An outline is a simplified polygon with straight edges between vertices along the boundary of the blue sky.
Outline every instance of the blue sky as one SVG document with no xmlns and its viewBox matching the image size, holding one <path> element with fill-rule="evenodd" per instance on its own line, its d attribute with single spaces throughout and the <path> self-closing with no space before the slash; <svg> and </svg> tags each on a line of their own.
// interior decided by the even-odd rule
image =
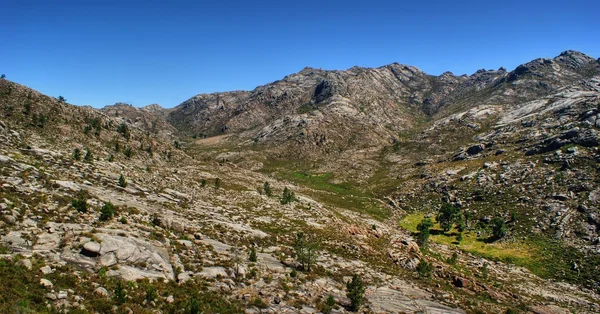
<svg viewBox="0 0 600 314">
<path fill-rule="evenodd" d="M 375 67 L 395 62 L 416 66 L 428 73 L 438 75 L 448 70 L 456 74 L 470 74 L 481 68 L 494 69 L 504 66 L 510 70 L 536 57 L 552 57 L 567 49 L 579 50 L 596 58 L 600 57 L 600 0 L 545 1 L 469 1 L 420 1 L 411 5 L 398 1 L 316 1 L 310 0 L 292 1 L 52 1 L 0 0 L 0 73 L 5 73 L 9 79 L 31 87 L 51 96 L 63 95 L 72 104 L 100 107 L 121 101 L 140 106 L 156 103 L 172 107 L 199 93 L 235 90 L 249 90 L 298 71 L 307 66 L 326 69 L 345 69 L 355 65 Z"/>
</svg>

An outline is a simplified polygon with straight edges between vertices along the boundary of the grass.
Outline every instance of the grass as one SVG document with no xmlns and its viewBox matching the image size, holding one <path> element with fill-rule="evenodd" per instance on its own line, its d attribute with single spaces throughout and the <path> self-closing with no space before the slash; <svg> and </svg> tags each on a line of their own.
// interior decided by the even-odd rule
<svg viewBox="0 0 600 314">
<path fill-rule="evenodd" d="M 486 243 L 485 239 L 479 238 L 472 232 L 465 232 L 461 243 L 456 242 L 457 231 L 452 230 L 448 233 L 444 233 L 436 222 L 431 233 L 430 241 L 447 245 L 453 245 L 466 252 L 491 260 L 495 260 L 527 268 L 536 275 L 543 278 L 552 278 L 583 285 L 600 290 L 594 283 L 600 281 L 600 273 L 596 272 L 600 265 L 600 257 L 591 255 L 586 256 L 580 251 L 561 242 L 553 240 L 542 235 L 532 235 L 522 242 L 504 242 Z M 417 233 L 417 226 L 424 217 L 423 213 L 413 213 L 405 216 L 399 223 L 400 227 L 414 233 Z M 580 271 L 573 268 L 576 263 Z"/>
<path fill-rule="evenodd" d="M 445 234 L 440 227 L 439 224 L 435 223 L 435 218 L 432 218 L 434 225 L 431 232 L 430 240 L 437 243 L 448 245 L 454 245 L 464 251 L 490 259 L 508 262 L 525 266 L 532 262 L 532 252 L 534 248 L 527 243 L 506 242 L 486 243 L 485 238 L 481 237 L 477 237 L 476 233 L 472 232 L 467 232 L 463 233 L 463 239 L 460 244 L 456 241 L 457 231 L 453 230 Z M 417 233 L 417 226 L 424 217 L 424 214 L 416 213 L 407 215 L 401 220 L 400 225 L 402 228 Z"/>
<path fill-rule="evenodd" d="M 279 179 L 290 181 L 296 184 L 309 189 L 302 192 L 305 194 L 324 204 L 365 214 L 381 221 L 389 218 L 391 214 L 390 210 L 383 206 L 369 193 L 361 191 L 356 185 L 350 182 L 338 183 L 331 182 L 335 179 L 334 174 L 328 172 L 322 173 L 313 173 L 308 170 L 309 166 L 307 164 L 298 162 L 289 162 L 270 159 L 265 162 L 264 172 L 271 174 Z"/>
</svg>

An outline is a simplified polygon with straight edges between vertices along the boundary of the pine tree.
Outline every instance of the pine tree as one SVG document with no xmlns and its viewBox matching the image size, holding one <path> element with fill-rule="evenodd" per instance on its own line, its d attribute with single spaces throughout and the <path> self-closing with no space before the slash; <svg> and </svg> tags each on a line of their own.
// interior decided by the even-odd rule
<svg viewBox="0 0 600 314">
<path fill-rule="evenodd" d="M 264 192 L 267 197 L 271 197 L 272 195 L 272 191 L 269 183 L 267 182 L 265 182 L 263 186 L 263 188 Z"/>
<path fill-rule="evenodd" d="M 346 283 L 347 291 L 347 297 L 351 300 L 350 311 L 358 311 L 362 305 L 365 288 L 363 284 L 362 279 L 356 274 L 354 274 L 352 280 Z"/>
<path fill-rule="evenodd" d="M 257 255 L 256 251 L 254 247 L 252 247 L 250 251 L 249 257 L 249 261 L 254 263 L 257 262 Z"/>
<path fill-rule="evenodd" d="M 280 203 L 285 205 L 286 204 L 293 202 L 296 200 L 294 192 L 289 189 L 286 187 L 285 186 Z"/>
<path fill-rule="evenodd" d="M 75 148 L 73 154 L 73 159 L 79 161 L 81 158 L 80 152 L 79 148 Z"/>
<path fill-rule="evenodd" d="M 430 229 L 433 225 L 433 223 L 430 218 L 425 218 L 418 224 L 417 229 L 419 232 L 417 239 L 418 244 L 420 245 L 422 249 L 427 249 L 429 236 L 430 236 Z"/>
<path fill-rule="evenodd" d="M 127 182 L 122 174 L 121 174 L 118 180 L 118 186 L 122 187 L 123 188 L 127 187 Z"/>
<path fill-rule="evenodd" d="M 93 161 L 93 156 L 90 150 L 86 150 L 86 154 L 84 156 L 83 160 L 88 163 Z"/>
</svg>

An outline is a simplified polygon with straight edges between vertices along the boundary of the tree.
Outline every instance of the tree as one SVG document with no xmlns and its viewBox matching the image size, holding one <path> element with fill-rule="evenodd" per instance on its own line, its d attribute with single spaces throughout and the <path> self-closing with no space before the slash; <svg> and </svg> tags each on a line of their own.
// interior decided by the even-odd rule
<svg viewBox="0 0 600 314">
<path fill-rule="evenodd" d="M 496 217 L 491 220 L 493 238 L 497 240 L 502 238 L 506 235 L 507 231 L 506 223 L 505 223 L 504 219 L 503 219 L 499 217 Z"/>
<path fill-rule="evenodd" d="M 254 247 L 252 247 L 249 254 L 249 261 L 255 263 L 257 262 L 257 255 L 256 251 Z"/>
<path fill-rule="evenodd" d="M 285 205 L 286 204 L 290 203 L 296 200 L 294 192 L 289 189 L 286 187 L 285 186 L 280 203 Z"/>
<path fill-rule="evenodd" d="M 433 225 L 433 221 L 429 218 L 425 218 L 418 224 L 417 229 L 419 232 L 417 239 L 418 244 L 424 249 L 428 248 L 427 247 L 428 241 L 430 234 L 430 229 Z"/>
<path fill-rule="evenodd" d="M 57 98 L 59 102 L 64 103 L 67 101 L 63 96 L 58 96 L 58 98 Z"/>
<path fill-rule="evenodd" d="M 84 155 L 84 159 L 83 159 L 84 161 L 89 163 L 89 162 L 93 161 L 93 156 L 91 152 L 89 151 L 91 150 L 86 150 L 86 154 Z"/>
<path fill-rule="evenodd" d="M 114 291 L 113 298 L 116 304 L 120 305 L 126 302 L 125 290 L 123 289 L 121 281 L 118 281 Z"/>
<path fill-rule="evenodd" d="M 117 129 L 117 133 L 118 132 L 122 134 L 124 138 L 129 139 L 130 135 L 130 132 L 128 127 L 124 122 L 122 123 L 121 123 Z"/>
<path fill-rule="evenodd" d="M 0 79 L 5 79 L 6 77 L 6 75 L 5 74 L 1 74 L 0 77 Z"/>
<path fill-rule="evenodd" d="M 272 196 L 272 192 L 269 182 L 265 182 L 263 186 L 263 188 L 264 192 L 267 197 L 271 197 Z"/>
<path fill-rule="evenodd" d="M 207 184 L 207 180 L 203 178 L 202 180 L 201 178 L 201 187 L 205 187 Z"/>
<path fill-rule="evenodd" d="M 71 201 L 71 206 L 79 212 L 84 213 L 86 213 L 88 208 L 87 203 L 87 196 L 83 193 L 79 193 L 77 197 Z"/>
<path fill-rule="evenodd" d="M 455 223 L 459 223 L 463 220 L 462 218 L 462 214 L 459 208 L 449 203 L 444 203 L 441 208 L 437 215 L 436 219 L 444 231 L 445 232 L 450 231 Z"/>
<path fill-rule="evenodd" d="M 362 305 L 365 288 L 363 284 L 362 279 L 355 273 L 351 281 L 347 282 L 346 286 L 347 290 L 347 296 L 351 302 L 349 310 L 353 311 L 358 311 Z"/>
<path fill-rule="evenodd" d="M 101 221 L 105 221 L 111 219 L 115 214 L 115 209 L 113 204 L 109 201 L 103 205 L 100 211 L 100 216 L 99 218 Z"/>
<path fill-rule="evenodd" d="M 79 161 L 81 159 L 81 155 L 79 154 L 81 154 L 79 148 L 75 148 L 73 154 L 73 159 Z"/>
<path fill-rule="evenodd" d="M 118 186 L 122 187 L 123 188 L 127 187 L 127 183 L 128 184 L 123 175 L 124 174 L 121 174 L 118 180 Z"/>
<path fill-rule="evenodd" d="M 221 182 L 220 178 L 217 177 L 215 180 L 215 189 L 219 189 L 220 187 Z"/>
<path fill-rule="evenodd" d="M 416 270 L 420 278 L 428 278 L 430 277 L 433 270 L 433 265 L 429 263 L 423 259 L 422 258 L 416 268 Z"/>
<path fill-rule="evenodd" d="M 309 241 L 303 232 L 298 232 L 294 245 L 295 254 L 297 260 L 300 264 L 301 269 L 310 272 L 313 264 L 316 258 L 317 245 L 313 242 Z"/>
</svg>

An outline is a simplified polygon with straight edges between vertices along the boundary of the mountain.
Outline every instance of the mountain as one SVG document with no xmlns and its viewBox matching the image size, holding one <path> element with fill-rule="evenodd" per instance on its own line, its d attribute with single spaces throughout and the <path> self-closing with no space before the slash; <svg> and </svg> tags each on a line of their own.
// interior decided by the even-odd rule
<svg viewBox="0 0 600 314">
<path fill-rule="evenodd" d="M 356 274 L 366 288 L 361 311 L 372 313 L 600 313 L 600 181 L 597 176 L 600 159 L 600 61 L 575 51 L 565 51 L 553 59 L 536 59 L 514 69 L 480 70 L 470 75 L 429 75 L 416 68 L 395 63 L 374 69 L 355 67 L 340 72 L 309 68 L 253 90 L 196 95 L 175 108 L 166 109 L 154 104 L 140 109 L 120 102 L 102 109 L 75 106 L 2 78 L 0 87 L 0 312 L 32 312 L 165 313 L 178 312 L 233 313 L 349 313 L 352 306 L 347 284 Z"/>
<path fill-rule="evenodd" d="M 337 153 L 341 150 L 385 145 L 397 139 L 399 133 L 418 128 L 421 122 L 439 118 L 453 111 L 467 108 L 475 104 L 496 104 L 505 106 L 534 99 L 578 80 L 591 77 L 600 71 L 600 65 L 597 60 L 575 51 L 566 51 L 552 59 L 537 59 L 522 65 L 510 72 L 502 68 L 498 70 L 480 70 L 469 76 L 456 76 L 448 72 L 438 76 L 428 75 L 416 68 L 395 63 L 375 69 L 355 67 L 344 71 L 330 71 L 308 68 L 277 81 L 257 88 L 249 93 L 244 91 L 198 95 L 184 102 L 169 112 L 168 121 L 184 134 L 205 137 L 235 133 L 237 141 L 251 141 L 269 146 L 283 147 L 293 155 L 303 154 L 308 150 L 329 153 Z"/>
</svg>

